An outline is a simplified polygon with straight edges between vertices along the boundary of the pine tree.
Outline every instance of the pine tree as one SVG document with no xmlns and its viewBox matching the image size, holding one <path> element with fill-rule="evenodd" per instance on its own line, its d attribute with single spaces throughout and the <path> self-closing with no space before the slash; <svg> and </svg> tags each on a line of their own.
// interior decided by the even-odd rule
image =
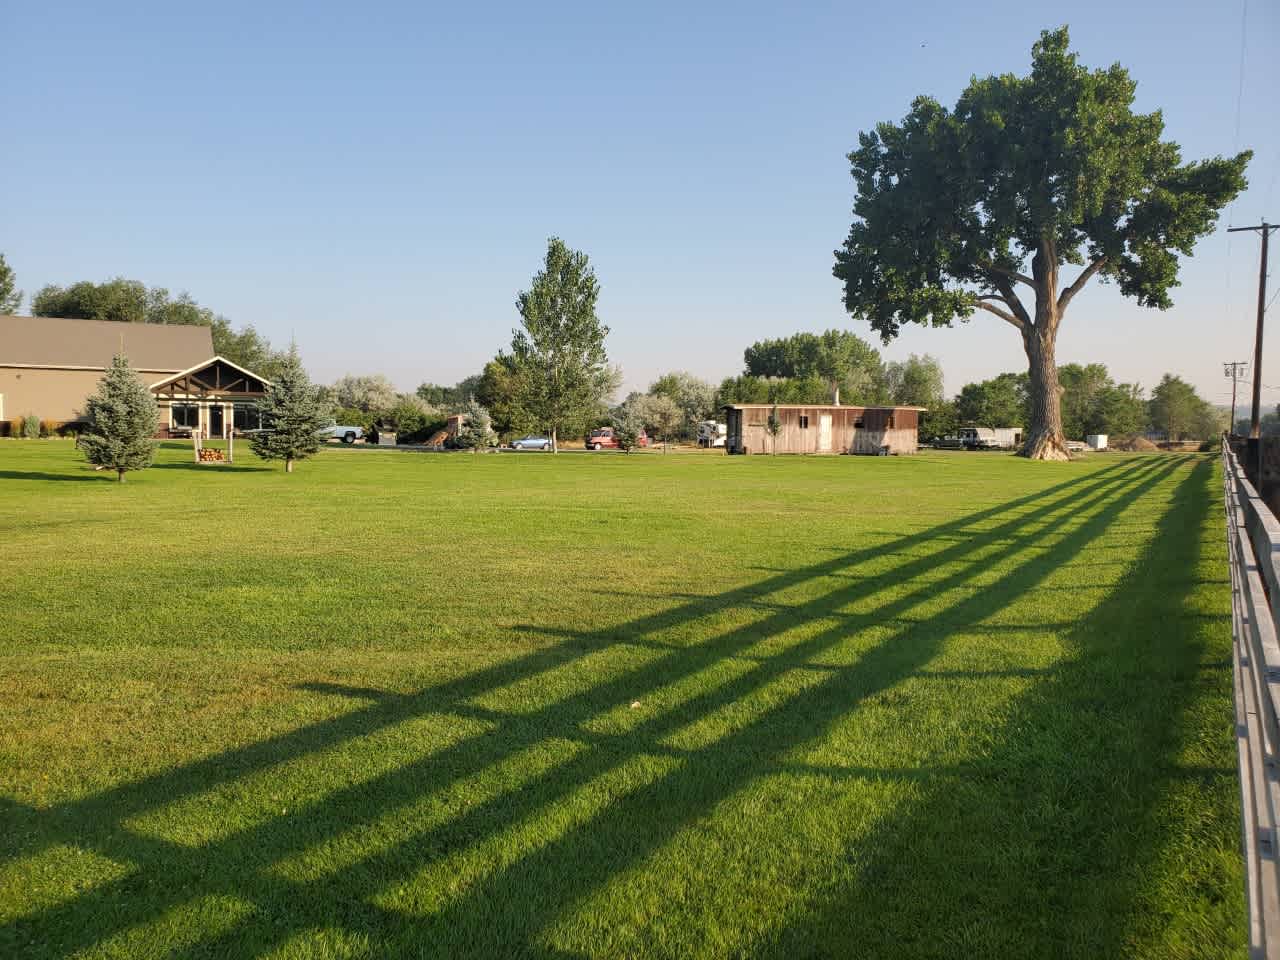
<svg viewBox="0 0 1280 960">
<path fill-rule="evenodd" d="M 119 353 L 87 403 L 88 428 L 80 435 L 79 444 L 89 462 L 101 467 L 117 470 L 117 481 L 123 482 L 125 471 L 144 469 L 150 466 L 154 459 L 157 407 L 155 398 L 140 377 L 133 371 L 124 355 Z"/>
<path fill-rule="evenodd" d="M 488 410 L 471 396 L 463 411 L 464 416 L 454 441 L 459 448 L 473 450 L 495 446 L 497 438 L 492 428 L 492 420 Z"/>
<path fill-rule="evenodd" d="M 252 435 L 250 442 L 254 453 L 265 460 L 285 460 L 285 472 L 293 472 L 294 461 L 307 458 L 319 450 L 324 440 L 323 431 L 332 424 L 330 407 L 322 398 L 320 389 L 312 385 L 294 346 L 282 361 L 277 377 L 267 386 L 265 394 L 257 405 L 262 417 L 263 432 Z"/>
</svg>

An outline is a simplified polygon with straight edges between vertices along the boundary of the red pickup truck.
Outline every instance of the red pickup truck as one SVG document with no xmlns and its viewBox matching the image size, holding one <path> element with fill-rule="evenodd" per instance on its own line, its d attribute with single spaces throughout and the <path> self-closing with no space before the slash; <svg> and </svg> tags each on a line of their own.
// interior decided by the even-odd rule
<svg viewBox="0 0 1280 960">
<path fill-rule="evenodd" d="M 585 439 L 584 443 L 587 449 L 598 450 L 609 448 L 617 449 L 619 445 L 613 427 L 603 427 L 592 431 Z M 646 433 L 642 429 L 637 439 L 637 446 L 648 447 L 649 441 Z"/>
</svg>

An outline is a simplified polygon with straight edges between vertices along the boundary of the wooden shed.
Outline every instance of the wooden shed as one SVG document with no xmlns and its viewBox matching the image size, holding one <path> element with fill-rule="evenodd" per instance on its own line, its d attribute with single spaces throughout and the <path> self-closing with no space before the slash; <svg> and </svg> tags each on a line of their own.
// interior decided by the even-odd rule
<svg viewBox="0 0 1280 960">
<path fill-rule="evenodd" d="M 724 407 L 727 427 L 726 451 L 735 454 L 779 453 L 802 454 L 914 454 L 918 448 L 919 415 L 926 408 L 910 406 L 877 407 L 813 405 L 734 404 Z M 775 409 L 782 428 L 775 439 L 768 430 L 769 417 Z"/>
</svg>

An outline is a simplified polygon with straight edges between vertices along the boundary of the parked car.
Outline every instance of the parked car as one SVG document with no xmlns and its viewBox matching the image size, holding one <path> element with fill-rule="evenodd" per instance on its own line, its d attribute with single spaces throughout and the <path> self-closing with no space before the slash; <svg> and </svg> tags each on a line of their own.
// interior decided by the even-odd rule
<svg viewBox="0 0 1280 960">
<path fill-rule="evenodd" d="M 586 448 L 592 450 L 617 449 L 619 445 L 614 427 L 603 427 L 592 431 L 587 436 L 584 441 Z M 647 447 L 650 443 L 645 431 L 641 430 L 637 438 L 636 445 L 640 447 Z"/>
<path fill-rule="evenodd" d="M 364 438 L 364 431 L 360 426 L 348 425 L 335 425 L 324 430 L 324 436 L 328 439 L 338 439 L 347 444 L 353 443 L 358 439 Z"/>
<path fill-rule="evenodd" d="M 551 441 L 548 437 L 542 436 L 530 435 L 511 441 L 510 445 L 510 449 L 515 450 L 540 450 L 547 451 L 551 449 Z"/>
</svg>

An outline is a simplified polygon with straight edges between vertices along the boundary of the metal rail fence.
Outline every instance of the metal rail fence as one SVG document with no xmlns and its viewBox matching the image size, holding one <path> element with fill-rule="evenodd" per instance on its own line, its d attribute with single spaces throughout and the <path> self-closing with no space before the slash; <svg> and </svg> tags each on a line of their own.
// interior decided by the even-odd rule
<svg viewBox="0 0 1280 960">
<path fill-rule="evenodd" d="M 1223 443 L 1223 465 L 1227 536 L 1232 594 L 1234 702 L 1242 807 L 1242 835 L 1246 872 L 1250 957 L 1280 957 L 1280 860 L 1278 856 L 1277 816 L 1280 812 L 1280 649 L 1277 639 L 1277 613 L 1280 608 L 1280 524 L 1253 487 L 1228 443 Z"/>
</svg>

